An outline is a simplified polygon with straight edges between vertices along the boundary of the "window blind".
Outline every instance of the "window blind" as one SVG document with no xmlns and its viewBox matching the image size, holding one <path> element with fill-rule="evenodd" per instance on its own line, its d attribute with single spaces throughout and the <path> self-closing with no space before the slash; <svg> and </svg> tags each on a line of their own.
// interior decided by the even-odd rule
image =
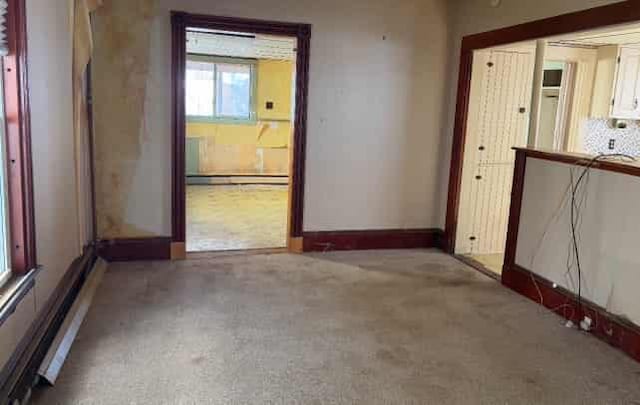
<svg viewBox="0 0 640 405">
<path fill-rule="evenodd" d="M 8 55 L 9 51 L 9 47 L 7 37 L 7 24 L 8 0 L 0 0 L 0 56 L 4 56 Z"/>
</svg>

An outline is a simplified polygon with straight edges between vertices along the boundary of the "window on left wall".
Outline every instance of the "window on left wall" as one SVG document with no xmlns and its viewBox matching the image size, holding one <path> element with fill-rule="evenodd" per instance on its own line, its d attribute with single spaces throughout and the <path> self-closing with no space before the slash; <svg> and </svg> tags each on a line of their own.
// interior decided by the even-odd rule
<svg viewBox="0 0 640 405">
<path fill-rule="evenodd" d="M 9 209 L 7 169 L 7 149 L 5 132 L 6 126 L 6 118 L 4 104 L 4 83 L 0 74 L 0 287 L 11 277 L 11 261 L 9 255 L 10 238 L 9 225 Z M 0 69 L 4 69 L 3 63 L 0 57 Z"/>
<path fill-rule="evenodd" d="M 9 222 L 9 210 L 7 168 L 6 121 L 4 95 L 4 83 L 3 76 L 0 74 L 0 287 L 6 283 L 11 277 L 11 262 L 9 252 L 10 241 Z M 6 20 L 8 9 L 8 4 L 6 0 L 0 0 L 0 16 L 1 20 L 0 27 L 0 71 L 4 71 L 4 57 L 9 54 L 9 45 L 7 39 L 7 27 Z"/>
<path fill-rule="evenodd" d="M 218 121 L 241 122 L 255 121 L 255 89 L 256 85 L 255 64 L 254 60 L 232 58 L 224 58 L 196 55 L 188 55 L 186 69 L 186 111 L 187 119 L 191 121 Z"/>
<path fill-rule="evenodd" d="M 0 286 L 15 277 L 26 275 L 36 269 L 35 216 L 34 211 L 30 121 L 29 107 L 28 76 L 26 72 L 27 57 L 26 38 L 26 0 L 0 1 L 0 66 L 2 73 L 0 77 Z"/>
</svg>

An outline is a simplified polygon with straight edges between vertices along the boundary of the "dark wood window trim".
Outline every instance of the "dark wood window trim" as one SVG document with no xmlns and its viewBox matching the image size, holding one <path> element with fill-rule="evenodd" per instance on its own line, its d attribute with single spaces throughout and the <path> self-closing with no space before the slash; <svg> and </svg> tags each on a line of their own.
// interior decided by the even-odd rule
<svg viewBox="0 0 640 405">
<path fill-rule="evenodd" d="M 4 58 L 4 87 L 8 165 L 9 223 L 11 243 L 10 247 L 12 274 L 21 275 L 36 267 L 36 256 L 32 169 L 29 102 L 28 89 L 26 19 L 25 0 L 9 1 L 7 17 L 7 35 L 9 46 L 9 55 Z"/>
<path fill-rule="evenodd" d="M 174 11 L 171 13 L 172 35 L 172 113 L 173 117 L 172 130 L 172 243 L 184 243 L 186 234 L 185 185 L 185 85 L 184 81 L 186 61 L 186 27 L 192 27 L 293 37 L 297 38 L 294 133 L 291 170 L 289 238 L 302 237 L 306 138 L 307 106 L 309 71 L 309 56 L 311 29 L 310 24 L 302 24 L 194 14 Z"/>
<path fill-rule="evenodd" d="M 580 31 L 627 23 L 640 21 L 640 0 L 631 0 L 558 16 L 464 37 L 461 46 L 460 60 L 454 128 L 448 190 L 448 196 L 444 242 L 444 250 L 453 254 L 455 250 L 455 243 L 457 226 L 465 142 L 468 114 L 473 56 L 473 51 L 484 48 L 537 39 Z"/>
</svg>

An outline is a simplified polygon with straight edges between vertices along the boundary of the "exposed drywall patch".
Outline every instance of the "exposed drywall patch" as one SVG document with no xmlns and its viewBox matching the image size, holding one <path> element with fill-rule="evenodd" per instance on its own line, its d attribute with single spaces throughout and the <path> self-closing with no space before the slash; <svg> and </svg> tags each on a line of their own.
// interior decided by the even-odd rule
<svg viewBox="0 0 640 405">
<path fill-rule="evenodd" d="M 159 233 L 135 222 L 136 217 L 128 218 L 127 212 L 134 194 L 133 181 L 139 168 L 139 161 L 145 147 L 153 141 L 154 135 L 146 131 L 144 121 L 146 96 L 150 62 L 150 33 L 155 11 L 155 0 L 108 0 L 95 14 L 95 48 L 92 66 L 93 85 L 96 170 L 96 202 L 98 237 L 103 238 L 148 236 Z"/>
</svg>

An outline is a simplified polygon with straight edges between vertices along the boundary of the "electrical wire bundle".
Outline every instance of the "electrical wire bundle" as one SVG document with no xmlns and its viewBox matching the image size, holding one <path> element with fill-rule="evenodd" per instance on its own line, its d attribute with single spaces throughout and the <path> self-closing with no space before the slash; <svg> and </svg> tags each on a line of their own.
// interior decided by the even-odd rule
<svg viewBox="0 0 640 405">
<path fill-rule="evenodd" d="M 578 319 L 582 319 L 583 315 L 582 306 L 582 269 L 580 259 L 579 239 L 578 234 L 582 221 L 581 212 L 586 203 L 587 189 L 590 171 L 599 161 L 614 159 L 622 159 L 631 162 L 635 162 L 636 158 L 627 154 L 616 153 L 612 154 L 602 154 L 594 157 L 585 163 L 582 171 L 575 182 L 573 168 L 570 173 L 570 190 L 571 195 L 570 208 L 570 227 L 571 235 L 570 252 L 567 258 L 567 274 L 571 277 L 571 271 L 575 264 L 577 274 L 577 291 Z M 584 161 L 580 161 L 576 163 L 584 163 Z"/>
</svg>

